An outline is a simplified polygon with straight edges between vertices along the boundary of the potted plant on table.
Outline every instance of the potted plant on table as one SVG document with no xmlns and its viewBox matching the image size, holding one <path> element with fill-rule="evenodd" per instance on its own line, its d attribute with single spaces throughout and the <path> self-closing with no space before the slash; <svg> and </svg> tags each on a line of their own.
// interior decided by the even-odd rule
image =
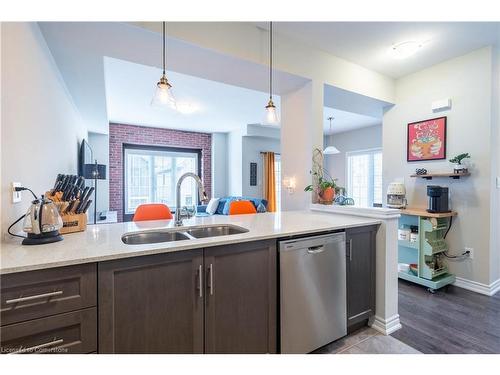
<svg viewBox="0 0 500 375">
<path fill-rule="evenodd" d="M 467 153 L 462 153 L 449 160 L 450 162 L 454 164 L 454 173 L 457 174 L 464 174 L 468 172 L 468 168 L 461 163 L 465 159 L 470 158 L 470 155 Z"/>
</svg>

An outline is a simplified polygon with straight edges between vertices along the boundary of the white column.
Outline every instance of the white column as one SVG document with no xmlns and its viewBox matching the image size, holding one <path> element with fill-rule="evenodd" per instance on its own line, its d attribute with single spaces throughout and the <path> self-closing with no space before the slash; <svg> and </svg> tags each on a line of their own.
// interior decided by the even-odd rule
<svg viewBox="0 0 500 375">
<path fill-rule="evenodd" d="M 304 192 L 304 187 L 311 183 L 312 150 L 316 147 L 322 147 L 323 143 L 323 83 L 315 81 L 310 81 L 299 89 L 281 96 L 281 141 L 282 181 L 294 179 L 296 187 L 292 193 L 282 188 L 282 210 L 294 210 L 307 209 L 311 201 L 311 194 Z"/>
</svg>

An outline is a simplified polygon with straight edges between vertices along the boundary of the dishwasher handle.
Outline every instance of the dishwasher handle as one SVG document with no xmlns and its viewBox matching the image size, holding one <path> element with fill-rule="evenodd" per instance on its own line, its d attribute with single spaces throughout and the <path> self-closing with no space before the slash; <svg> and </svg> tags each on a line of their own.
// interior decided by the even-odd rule
<svg viewBox="0 0 500 375">
<path fill-rule="evenodd" d="M 308 248 L 307 251 L 308 254 L 315 254 L 323 252 L 325 250 L 324 245 L 320 245 L 318 246 L 313 246 Z"/>
</svg>

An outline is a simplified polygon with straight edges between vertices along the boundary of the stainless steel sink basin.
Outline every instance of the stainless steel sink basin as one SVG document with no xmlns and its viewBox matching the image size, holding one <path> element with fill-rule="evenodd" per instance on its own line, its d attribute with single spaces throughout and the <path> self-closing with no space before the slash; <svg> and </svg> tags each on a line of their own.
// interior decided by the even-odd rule
<svg viewBox="0 0 500 375">
<path fill-rule="evenodd" d="M 146 244 L 187 240 L 191 238 L 184 233 L 177 231 L 153 231 L 149 232 L 135 233 L 126 234 L 122 236 L 122 241 L 126 244 L 133 245 Z"/>
<path fill-rule="evenodd" d="M 248 232 L 248 229 L 232 225 L 215 225 L 213 226 L 197 227 L 186 230 L 186 233 L 196 238 L 203 238 L 219 236 L 230 235 L 244 233 Z"/>
<path fill-rule="evenodd" d="M 193 227 L 181 227 L 174 229 L 143 232 L 127 233 L 122 236 L 122 240 L 125 244 L 132 245 L 148 244 L 157 243 L 196 239 L 237 234 L 248 232 L 248 229 L 229 224 L 221 224 L 217 225 L 213 225 Z"/>
</svg>

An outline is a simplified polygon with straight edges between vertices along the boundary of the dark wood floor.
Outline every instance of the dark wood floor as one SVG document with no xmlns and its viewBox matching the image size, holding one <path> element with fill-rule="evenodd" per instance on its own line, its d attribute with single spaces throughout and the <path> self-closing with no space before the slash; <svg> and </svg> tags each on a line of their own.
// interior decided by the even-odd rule
<svg viewBox="0 0 500 375">
<path fill-rule="evenodd" d="M 440 290 L 433 294 L 429 293 L 426 288 L 403 280 L 399 280 L 399 313 L 403 328 L 391 336 L 424 353 L 500 353 L 500 293 L 492 297 L 482 295 L 452 286 Z"/>
</svg>

